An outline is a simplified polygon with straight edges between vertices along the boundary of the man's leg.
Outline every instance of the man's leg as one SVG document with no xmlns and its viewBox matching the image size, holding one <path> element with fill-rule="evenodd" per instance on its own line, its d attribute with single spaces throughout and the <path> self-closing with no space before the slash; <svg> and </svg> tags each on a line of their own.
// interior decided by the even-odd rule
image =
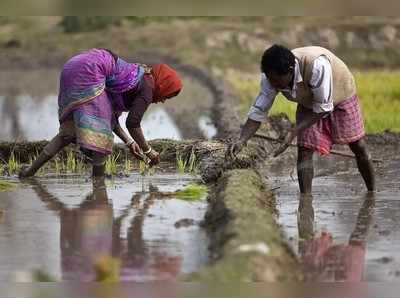
<svg viewBox="0 0 400 298">
<path fill-rule="evenodd" d="M 360 140 L 350 143 L 349 146 L 353 153 L 355 154 L 358 168 L 360 173 L 364 180 L 368 191 L 376 191 L 375 180 L 375 175 L 371 159 L 366 147 L 365 141 L 361 138 Z"/>
<path fill-rule="evenodd" d="M 312 182 L 314 174 L 313 161 L 313 151 L 314 150 L 299 146 L 298 149 L 297 170 L 299 186 L 301 194 L 311 194 L 312 188 Z"/>
<path fill-rule="evenodd" d="M 74 139 L 73 137 L 57 134 L 44 148 L 38 157 L 32 164 L 29 168 L 23 169 L 19 172 L 19 177 L 24 178 L 33 176 L 42 166 L 59 152 L 63 148 L 72 142 Z"/>
</svg>

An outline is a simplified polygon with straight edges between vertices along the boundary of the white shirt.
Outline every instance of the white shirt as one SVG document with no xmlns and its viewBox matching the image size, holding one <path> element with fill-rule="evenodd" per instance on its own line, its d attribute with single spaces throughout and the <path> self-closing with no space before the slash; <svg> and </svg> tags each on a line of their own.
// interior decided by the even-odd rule
<svg viewBox="0 0 400 298">
<path fill-rule="evenodd" d="M 313 109 L 314 113 L 331 112 L 334 108 L 332 96 L 332 69 L 329 61 L 325 56 L 321 56 L 314 60 L 313 65 L 311 78 L 309 83 L 313 94 Z M 294 74 L 294 80 L 293 89 L 278 90 L 272 87 L 268 79 L 264 73 L 261 76 L 260 91 L 249 111 L 248 116 L 252 120 L 260 122 L 265 122 L 269 111 L 273 103 L 278 92 L 285 91 L 289 92 L 295 101 L 296 95 L 297 83 L 304 81 L 300 72 L 298 61 L 296 59 Z"/>
</svg>

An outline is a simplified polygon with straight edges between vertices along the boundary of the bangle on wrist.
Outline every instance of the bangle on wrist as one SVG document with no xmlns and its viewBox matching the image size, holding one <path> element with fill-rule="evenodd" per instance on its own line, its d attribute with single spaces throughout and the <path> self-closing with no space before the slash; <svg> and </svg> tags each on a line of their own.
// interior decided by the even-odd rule
<svg viewBox="0 0 400 298">
<path fill-rule="evenodd" d="M 126 145 L 127 146 L 129 147 L 130 146 L 134 143 L 134 140 L 131 140 L 127 142 Z"/>
<path fill-rule="evenodd" d="M 149 149 L 145 151 L 142 152 L 147 155 L 148 154 L 152 151 L 152 149 L 149 145 Z"/>
</svg>

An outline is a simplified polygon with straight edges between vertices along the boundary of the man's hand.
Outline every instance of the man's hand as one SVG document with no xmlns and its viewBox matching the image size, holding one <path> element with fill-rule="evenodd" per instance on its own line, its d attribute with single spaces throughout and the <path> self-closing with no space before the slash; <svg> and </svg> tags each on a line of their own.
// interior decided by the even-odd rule
<svg viewBox="0 0 400 298">
<path fill-rule="evenodd" d="M 141 154 L 141 150 L 139 146 L 136 142 L 132 142 L 129 146 L 128 144 L 128 148 L 132 155 L 136 157 L 134 158 L 140 159 L 138 160 L 143 160 L 143 158 Z"/>
<path fill-rule="evenodd" d="M 285 137 L 282 143 L 278 149 L 273 153 L 273 156 L 276 157 L 282 153 L 291 145 L 293 140 L 296 136 L 296 130 L 291 130 Z"/>
<path fill-rule="evenodd" d="M 156 150 L 152 149 L 151 150 L 147 155 L 147 156 L 150 160 L 149 165 L 151 167 L 158 164 L 159 162 L 160 164 L 160 155 Z"/>
<path fill-rule="evenodd" d="M 232 141 L 228 146 L 227 152 L 227 156 L 232 159 L 234 159 L 238 153 L 242 150 L 245 145 L 245 142 L 239 139 Z"/>
</svg>

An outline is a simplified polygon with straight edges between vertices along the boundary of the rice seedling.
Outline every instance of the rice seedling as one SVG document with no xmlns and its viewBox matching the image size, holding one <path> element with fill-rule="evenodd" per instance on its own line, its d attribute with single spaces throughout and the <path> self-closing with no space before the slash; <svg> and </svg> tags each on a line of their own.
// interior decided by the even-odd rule
<svg viewBox="0 0 400 298">
<path fill-rule="evenodd" d="M 77 166 L 77 164 L 74 152 L 72 151 L 68 151 L 67 156 L 66 165 L 67 171 L 72 172 L 76 172 Z"/>
<path fill-rule="evenodd" d="M 146 175 L 150 175 L 148 176 L 154 175 L 155 171 L 154 168 L 150 167 L 148 163 L 149 162 L 144 161 L 140 160 L 142 161 L 139 161 L 139 171 L 140 175 L 144 176 Z"/>
<path fill-rule="evenodd" d="M 59 174 L 64 170 L 65 166 L 63 160 L 58 158 L 58 157 L 54 159 L 55 170 L 56 174 Z"/>
<path fill-rule="evenodd" d="M 117 173 L 117 161 L 119 156 L 119 152 L 117 155 L 111 154 L 113 155 L 108 155 L 106 159 L 105 166 L 105 173 L 108 175 L 112 175 Z"/>
<path fill-rule="evenodd" d="M 132 168 L 131 160 L 126 156 L 125 155 L 124 168 L 124 174 L 127 176 L 129 176 L 130 173 Z"/>
<path fill-rule="evenodd" d="M 187 161 L 182 154 L 178 152 L 176 156 L 176 163 L 177 171 L 182 174 L 186 171 L 187 163 Z"/>
<path fill-rule="evenodd" d="M 198 172 L 198 165 L 196 155 L 193 150 L 192 151 L 189 158 L 187 167 L 187 171 L 190 173 L 195 174 Z"/>
<path fill-rule="evenodd" d="M 76 171 L 79 173 L 83 173 L 85 169 L 85 163 L 84 163 L 82 158 L 77 158 L 76 163 Z"/>
<path fill-rule="evenodd" d="M 8 161 L 8 170 L 10 175 L 18 172 L 21 167 L 21 165 L 18 159 L 15 157 L 14 152 L 12 152 Z"/>
<path fill-rule="evenodd" d="M 189 201 L 193 201 L 201 199 L 208 189 L 205 185 L 195 184 L 189 184 L 182 190 L 177 191 L 175 194 L 176 197 L 183 200 Z"/>
<path fill-rule="evenodd" d="M 0 163 L 0 176 L 3 175 L 4 171 L 4 165 L 1 161 Z"/>
</svg>

